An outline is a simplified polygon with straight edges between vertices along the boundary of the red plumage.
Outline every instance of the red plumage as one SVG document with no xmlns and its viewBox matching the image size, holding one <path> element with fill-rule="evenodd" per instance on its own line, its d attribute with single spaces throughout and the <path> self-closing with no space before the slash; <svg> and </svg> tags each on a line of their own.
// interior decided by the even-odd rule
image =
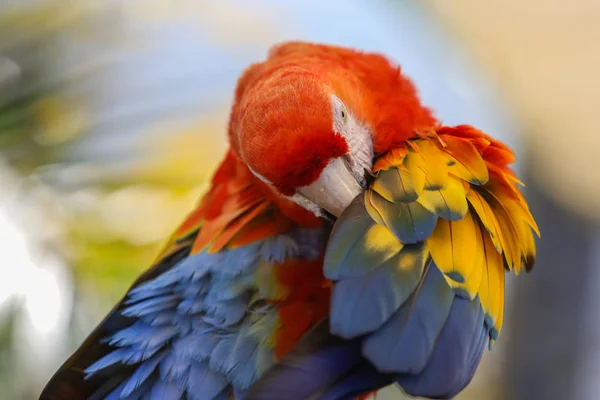
<svg viewBox="0 0 600 400">
<path fill-rule="evenodd" d="M 316 178 L 331 159 L 345 154 L 348 150 L 342 137 L 332 130 L 330 94 L 334 94 L 346 104 L 358 120 L 373 132 L 373 146 L 376 154 L 381 154 L 420 134 L 429 132 L 438 125 L 429 109 L 421 104 L 414 86 L 401 72 L 400 68 L 381 55 L 362 52 L 340 47 L 296 42 L 289 42 L 272 48 L 266 61 L 250 66 L 239 80 L 229 126 L 229 135 L 233 150 L 259 174 L 268 180 L 284 194 L 292 194 L 297 187 L 309 184 Z"/>
</svg>

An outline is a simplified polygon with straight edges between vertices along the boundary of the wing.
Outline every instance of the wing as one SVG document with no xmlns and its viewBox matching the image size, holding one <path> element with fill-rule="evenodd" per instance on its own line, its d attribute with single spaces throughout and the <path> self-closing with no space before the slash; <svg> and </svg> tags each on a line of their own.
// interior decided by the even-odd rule
<svg viewBox="0 0 600 400">
<path fill-rule="evenodd" d="M 461 126 L 454 128 L 440 128 L 437 135 L 412 141 L 379 158 L 374 166 L 375 178 L 364 195 L 358 196 L 336 222 L 328 243 L 324 265 L 325 276 L 334 282 L 329 322 L 309 333 L 298 347 L 256 383 L 248 399 L 283 398 L 342 399 L 362 396 L 396 381 L 411 395 L 432 398 L 452 398 L 471 381 L 486 346 L 496 339 L 502 327 L 504 292 L 504 270 L 532 269 L 535 253 L 532 229 L 537 233 L 537 227 L 522 196 L 515 185 L 518 181 L 507 165 L 515 159 L 507 147 L 470 127 Z"/>
<path fill-rule="evenodd" d="M 504 268 L 519 273 L 522 266 L 529 272 L 536 256 L 532 230 L 539 233 L 525 201 L 515 184 L 519 182 L 507 165 L 514 160 L 512 152 L 502 144 L 468 126 L 454 128 L 440 128 L 435 136 L 411 141 L 378 159 L 374 168 L 376 176 L 369 189 L 353 203 L 337 222 L 330 239 L 325 260 L 325 276 L 334 281 L 331 312 L 331 332 L 347 339 L 366 335 L 361 352 L 382 372 L 400 374 L 397 381 L 412 395 L 450 397 L 464 388 L 471 379 L 481 356 L 484 342 L 493 342 L 501 331 L 504 305 Z"/>
<path fill-rule="evenodd" d="M 58 371 L 43 391 L 40 399 L 213 399 L 228 398 L 233 393 L 241 396 L 250 385 L 292 348 L 304 333 L 326 316 L 330 290 L 322 274 L 322 254 L 328 230 L 311 222 L 302 226 L 285 215 L 264 194 L 233 156 L 229 155 L 215 176 L 211 189 L 196 209 L 176 231 L 153 267 L 136 282 L 121 301 Z"/>
</svg>

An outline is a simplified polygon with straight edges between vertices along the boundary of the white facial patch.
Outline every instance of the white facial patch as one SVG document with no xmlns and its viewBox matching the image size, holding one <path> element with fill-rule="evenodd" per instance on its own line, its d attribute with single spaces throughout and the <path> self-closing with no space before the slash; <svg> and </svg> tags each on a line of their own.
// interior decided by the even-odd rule
<svg viewBox="0 0 600 400">
<path fill-rule="evenodd" d="M 371 171 L 373 159 L 373 147 L 372 138 L 368 128 L 358 122 L 355 118 L 348 110 L 339 98 L 332 94 L 331 98 L 333 119 L 333 129 L 341 134 L 346 139 L 349 150 L 348 162 L 353 174 L 360 183 L 364 180 L 364 170 Z"/>
</svg>

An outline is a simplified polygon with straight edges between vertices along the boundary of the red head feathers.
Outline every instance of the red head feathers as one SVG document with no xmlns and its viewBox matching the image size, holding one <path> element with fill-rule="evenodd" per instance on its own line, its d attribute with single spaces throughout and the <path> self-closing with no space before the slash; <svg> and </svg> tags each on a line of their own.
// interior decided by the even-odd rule
<svg viewBox="0 0 600 400">
<path fill-rule="evenodd" d="M 355 163 L 353 151 L 380 154 L 423 132 L 430 131 L 437 124 L 430 111 L 421 105 L 413 85 L 400 71 L 399 67 L 392 64 L 383 56 L 364 53 L 340 47 L 293 42 L 283 44 L 272 49 L 267 60 L 251 66 L 240 79 L 230 121 L 229 133 L 233 148 L 255 174 L 287 196 L 293 195 L 298 188 L 313 183 L 332 160 L 345 156 L 350 163 Z M 344 123 L 349 118 L 357 126 L 346 129 Z M 360 139 L 361 134 L 369 137 L 369 144 L 365 138 Z M 362 165 L 368 169 L 371 165 Z"/>
</svg>

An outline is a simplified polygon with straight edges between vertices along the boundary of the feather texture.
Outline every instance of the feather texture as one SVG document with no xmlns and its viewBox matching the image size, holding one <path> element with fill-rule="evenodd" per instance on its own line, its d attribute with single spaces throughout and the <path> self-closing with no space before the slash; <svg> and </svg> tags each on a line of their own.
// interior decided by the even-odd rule
<svg viewBox="0 0 600 400">
<path fill-rule="evenodd" d="M 539 233 L 521 194 L 515 186 L 513 175 L 506 163 L 514 159 L 507 148 L 471 127 L 460 126 L 455 128 L 439 128 L 439 140 L 435 137 L 414 140 L 406 149 L 400 162 L 387 161 L 388 168 L 378 172 L 386 177 L 383 184 L 378 184 L 379 174 L 365 196 L 368 212 L 376 223 L 386 226 L 402 243 L 425 242 L 432 258 L 446 277 L 447 283 L 461 296 L 472 299 L 478 296 L 492 329 L 490 334 L 495 337 L 501 329 L 504 292 L 504 264 L 518 272 L 523 263 L 526 267 L 533 259 L 536 251 L 532 232 Z M 424 165 L 437 165 L 437 169 L 420 168 L 425 174 L 426 187 L 414 201 L 436 216 L 435 227 L 431 232 L 422 230 L 422 236 L 406 235 L 406 223 L 399 218 L 394 219 L 388 216 L 395 207 L 410 208 L 413 203 L 399 201 L 393 202 L 382 198 L 377 194 L 382 186 L 390 185 L 391 170 L 409 170 L 410 160 L 415 160 Z"/>
<path fill-rule="evenodd" d="M 505 271 L 531 270 L 535 257 L 534 233 L 540 234 L 517 184 L 522 184 L 508 166 L 515 158 L 508 147 L 470 126 L 443 127 L 421 103 L 411 82 L 385 56 L 332 46 L 293 42 L 273 47 L 266 61 L 252 65 L 239 79 L 228 128 L 231 147 L 197 207 L 175 231 L 151 269 L 141 276 L 122 300 L 50 381 L 40 398 L 143 399 L 291 399 L 313 397 L 332 399 L 360 397 L 396 380 L 409 394 L 450 399 L 472 379 L 485 347 L 497 339 L 503 324 Z M 289 199 L 299 187 L 312 184 L 332 158 L 347 157 L 355 176 L 362 173 L 351 153 L 353 146 L 332 122 L 331 95 L 344 103 L 352 117 L 363 125 L 376 160 L 364 160 L 367 171 L 373 162 L 372 175 L 366 192 L 358 196 L 336 222 L 332 232 L 328 223 Z"/>
<path fill-rule="evenodd" d="M 388 201 L 373 191 L 367 191 L 365 194 L 365 200 L 366 208 L 371 217 L 379 223 L 386 226 L 402 243 L 413 244 L 425 240 L 435 228 L 437 218 L 435 214 L 429 211 L 418 202 L 412 202 L 408 203 L 404 202 L 394 203 Z"/>
<path fill-rule="evenodd" d="M 486 344 L 490 345 L 497 339 L 503 325 L 505 268 L 518 272 L 523 265 L 528 271 L 535 255 L 534 233 L 539 233 L 523 197 L 515 185 L 518 181 L 507 164 L 515 159 L 509 149 L 471 127 L 461 126 L 453 128 L 443 127 L 425 137 L 408 141 L 407 145 L 383 155 L 375 164 L 375 179 L 363 196 L 359 196 L 337 220 L 325 257 L 325 272 L 334 281 L 331 314 L 331 332 L 347 339 L 363 337 L 362 353 L 380 373 L 392 374 L 410 395 L 449 399 L 463 389 L 472 378 Z M 409 256 L 409 250 L 420 249 L 418 258 Z M 390 260 L 400 259 L 398 265 L 390 269 Z"/>
<path fill-rule="evenodd" d="M 276 332 L 274 322 L 281 320 L 276 305 L 253 306 L 250 295 L 256 289 L 258 265 L 269 262 L 260 256 L 260 242 L 253 246 L 223 251 L 217 254 L 201 253 L 184 260 L 165 273 L 136 287 L 120 313 L 137 319 L 132 325 L 120 329 L 106 339 L 107 343 L 117 349 L 87 368 L 90 378 L 116 363 L 136 365 L 136 369 L 116 391 L 121 398 L 128 398 L 144 385 L 149 398 L 159 396 L 176 399 L 185 394 L 192 397 L 204 394 L 199 398 L 215 398 L 230 385 L 243 391 L 274 364 L 276 343 L 265 341 L 265 334 L 259 326 L 265 326 L 271 335 Z M 170 318 L 161 324 L 150 325 L 141 318 L 163 313 L 169 314 Z M 291 245 L 298 257 L 302 242 L 294 240 L 276 240 L 280 244 Z M 198 270 L 206 271 L 200 280 L 193 278 Z M 275 285 L 285 285 L 286 281 L 277 276 Z M 296 292 L 289 288 L 284 292 L 289 296 Z M 287 268 L 299 268 L 304 265 L 300 263 L 295 267 L 288 264 Z M 230 269 L 229 263 L 237 263 Z M 149 380 L 153 384 L 145 385 Z"/>
<path fill-rule="evenodd" d="M 396 380 L 410 395 L 424 397 L 449 399 L 455 396 L 470 380 L 472 367 L 471 362 L 478 358 L 471 356 L 473 352 L 481 354 L 484 349 L 480 342 L 480 332 L 483 326 L 483 315 L 478 300 L 472 301 L 456 297 L 454 301 L 448 318 L 441 332 L 428 364 L 424 370 L 418 375 L 405 375 Z"/>
<path fill-rule="evenodd" d="M 257 189 L 261 185 L 237 159 L 228 156 L 213 180 L 213 186 L 198 207 L 177 230 L 154 267 L 137 281 L 123 300 L 57 373 L 41 395 L 41 399 L 64 398 L 165 399 L 224 399 L 231 391 L 244 392 L 294 346 L 304 333 L 326 316 L 330 290 L 322 274 L 322 256 L 327 228 L 310 220 L 303 226 L 279 211 L 274 213 L 274 202 Z M 288 222 L 275 224 L 284 231 L 273 229 L 254 231 L 245 229 L 258 218 L 267 223 L 277 217 Z M 253 239 L 240 247 L 241 234 Z M 298 319 L 298 310 L 305 310 Z M 293 207 L 286 209 L 294 214 Z"/>
<path fill-rule="evenodd" d="M 331 332 L 345 338 L 350 338 L 376 330 L 406 301 L 420 281 L 425 262 L 424 250 L 422 245 L 406 245 L 399 253 L 378 267 L 360 277 L 340 280 L 334 287 L 331 306 Z"/>
<path fill-rule="evenodd" d="M 390 319 L 383 327 L 365 340 L 363 347 L 364 354 L 380 371 L 390 373 L 397 372 L 415 374 L 419 374 L 427 364 L 440 333 L 448 316 L 455 295 L 447 284 L 442 274 L 434 265 L 430 265 L 422 286 L 415 291 L 414 298 L 406 302 Z"/>
</svg>

